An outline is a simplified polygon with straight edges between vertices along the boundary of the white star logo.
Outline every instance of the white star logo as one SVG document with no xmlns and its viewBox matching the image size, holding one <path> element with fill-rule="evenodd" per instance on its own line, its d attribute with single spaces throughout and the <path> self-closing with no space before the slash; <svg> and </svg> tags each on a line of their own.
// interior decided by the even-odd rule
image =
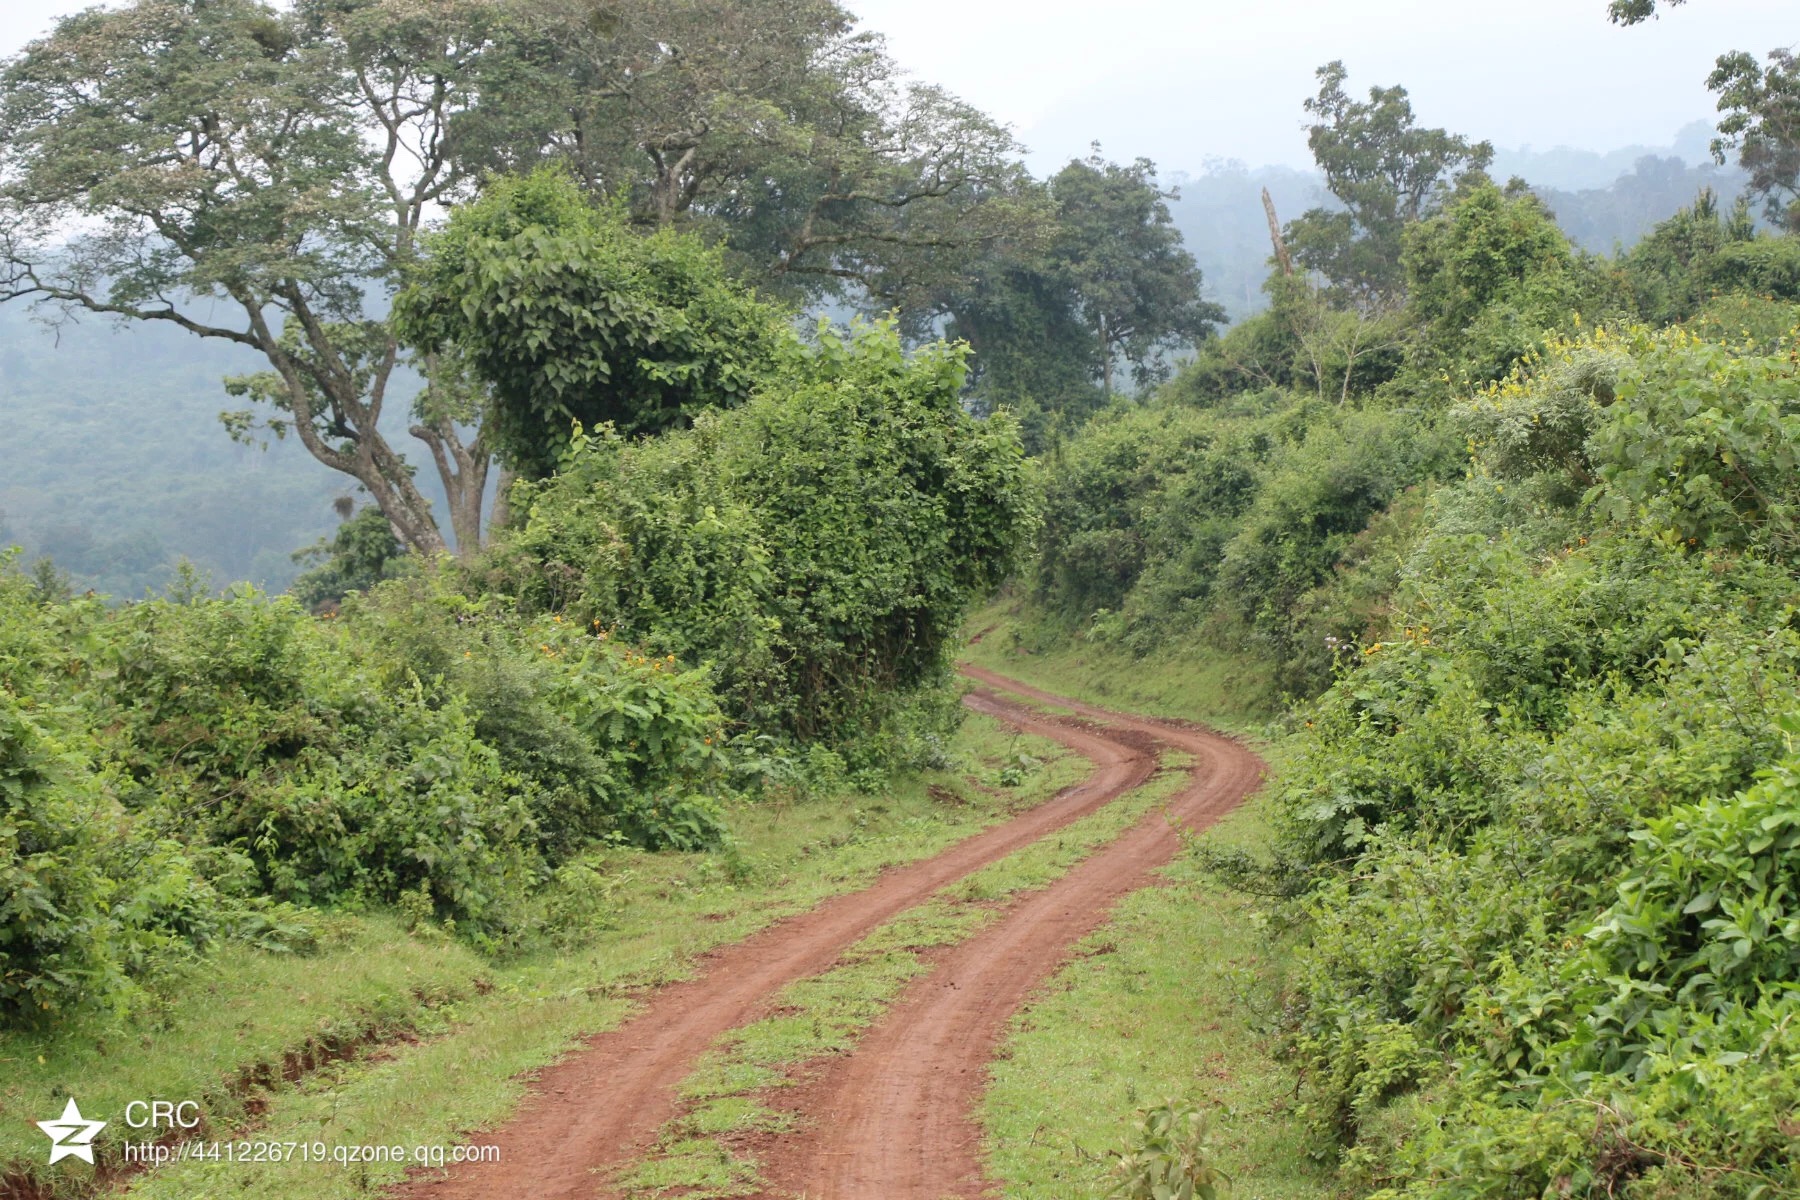
<svg viewBox="0 0 1800 1200">
<path fill-rule="evenodd" d="M 70 1098 L 59 1120 L 35 1122 L 52 1141 L 49 1163 L 54 1164 L 64 1157 L 78 1157 L 91 1164 L 95 1164 L 92 1143 L 96 1135 L 106 1126 L 107 1122 L 85 1120 L 80 1112 L 74 1099 Z"/>
</svg>

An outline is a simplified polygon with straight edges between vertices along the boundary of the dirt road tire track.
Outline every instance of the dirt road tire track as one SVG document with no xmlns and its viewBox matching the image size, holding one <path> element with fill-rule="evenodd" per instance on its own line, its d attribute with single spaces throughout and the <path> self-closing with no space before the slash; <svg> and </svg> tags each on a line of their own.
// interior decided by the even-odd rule
<svg viewBox="0 0 1800 1200">
<path fill-rule="evenodd" d="M 931 972 L 913 983 L 883 1019 L 813 1081 L 778 1102 L 797 1117 L 797 1133 L 764 1147 L 763 1175 L 771 1184 L 766 1198 L 818 1200 L 930 1200 L 997 1195 L 997 1186 L 984 1177 L 977 1106 L 988 1079 L 987 1069 L 1010 1018 L 1067 957 L 1075 943 L 1100 926 L 1121 897 L 1151 883 L 1150 873 L 1170 860 L 1178 845 L 1170 821 L 1198 829 L 1214 823 L 1254 791 L 1264 775 L 1260 760 L 1236 743 L 1197 728 L 1118 715 L 1018 684 L 987 671 L 967 668 L 965 674 L 984 683 L 1078 712 L 1133 740 L 1148 736 L 1195 756 L 1191 781 L 1170 803 L 1076 866 L 1053 885 L 1018 902 L 1000 922 L 945 953 Z M 1073 731 L 1015 712 L 1002 717 L 1062 741 Z"/>
<path fill-rule="evenodd" d="M 1047 802 L 958 844 L 933 858 L 886 871 L 867 889 L 839 896 L 702 958 L 694 978 L 660 988 L 622 1026 L 598 1036 L 538 1073 L 528 1096 L 506 1124 L 469 1139 L 500 1146 L 499 1163 L 465 1164 L 448 1172 L 411 1178 L 389 1194 L 400 1200 L 587 1200 L 614 1194 L 605 1184 L 610 1173 L 641 1155 L 676 1109 L 675 1088 L 719 1034 L 766 1016 L 772 996 L 788 983 L 825 971 L 852 943 L 937 890 L 1086 815 L 1147 780 L 1157 767 L 1140 738 L 1128 741 L 1049 720 L 987 694 L 969 697 L 970 707 L 1054 736 L 1097 764 L 1093 775 Z M 993 676 L 982 681 L 1014 686 Z"/>
</svg>

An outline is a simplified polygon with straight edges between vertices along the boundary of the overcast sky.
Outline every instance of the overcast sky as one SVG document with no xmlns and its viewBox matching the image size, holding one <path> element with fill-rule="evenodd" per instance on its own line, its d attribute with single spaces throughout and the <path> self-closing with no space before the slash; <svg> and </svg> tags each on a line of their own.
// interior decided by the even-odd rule
<svg viewBox="0 0 1800 1200">
<path fill-rule="evenodd" d="M 1399 83 L 1410 89 L 1421 120 L 1510 148 L 1566 145 L 1593 150 L 1668 143 L 1680 127 L 1713 114 L 1704 81 L 1717 54 L 1727 49 L 1767 50 L 1800 42 L 1800 7 L 1792 0 L 1697 0 L 1641 27 L 1620 30 L 1605 21 L 1606 0 L 1090 0 L 846 0 L 870 27 L 887 35 L 894 55 L 920 78 L 944 85 L 1012 125 L 1032 150 L 1034 166 L 1050 170 L 1098 139 L 1112 158 L 1151 157 L 1168 170 L 1198 171 L 1214 156 L 1261 164 L 1307 164 L 1299 102 L 1314 91 L 1312 70 L 1333 57 L 1346 60 L 1353 88 Z M 0 53 L 11 54 L 57 17 L 85 6 L 65 0 L 0 0 Z"/>
<path fill-rule="evenodd" d="M 1800 41 L 1800 7 L 1792 0 L 1696 0 L 1646 25 L 1624 30 L 1607 23 L 1606 0 L 998 0 L 845 0 L 871 27 L 887 34 L 896 57 L 923 78 L 938 81 L 1016 127 L 1040 168 L 1062 162 L 1099 138 L 1111 158 L 1150 156 L 1169 169 L 1199 170 L 1208 157 L 1240 158 L 1251 164 L 1308 164 L 1299 104 L 1315 91 L 1313 69 L 1334 58 L 1344 59 L 1358 92 L 1373 84 L 1406 85 L 1422 120 L 1507 147 L 1568 145 L 1593 150 L 1668 143 L 1682 126 L 1713 113 L 1703 82 L 1719 52 L 1742 48 L 1759 53 Z"/>
</svg>

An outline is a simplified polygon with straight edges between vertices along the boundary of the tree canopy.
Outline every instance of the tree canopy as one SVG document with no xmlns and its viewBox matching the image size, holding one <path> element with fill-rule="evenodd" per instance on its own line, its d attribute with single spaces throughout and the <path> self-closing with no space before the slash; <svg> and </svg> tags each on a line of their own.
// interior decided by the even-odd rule
<svg viewBox="0 0 1800 1200">
<path fill-rule="evenodd" d="M 1494 158 L 1492 144 L 1417 125 L 1408 92 L 1402 87 L 1371 87 L 1367 100 L 1357 100 L 1344 89 L 1349 74 L 1341 61 L 1333 61 L 1318 69 L 1319 91 L 1303 105 L 1313 120 L 1308 139 L 1313 156 L 1341 210 L 1312 209 L 1288 225 L 1286 240 L 1300 264 L 1317 271 L 1359 303 L 1377 306 L 1395 301 L 1403 292 L 1402 235 L 1406 226 L 1435 210 L 1451 184 L 1462 174 L 1484 171 Z"/>
<path fill-rule="evenodd" d="M 423 351 L 463 358 L 493 393 L 484 413 L 488 435 L 505 463 L 529 478 L 551 475 L 576 421 L 590 427 L 606 421 L 625 434 L 658 433 L 706 408 L 741 403 L 787 336 L 783 310 L 759 300 L 727 274 L 721 255 L 689 234 L 665 227 L 646 237 L 631 229 L 621 209 L 591 206 L 570 174 L 547 167 L 524 177 L 498 180 L 476 201 L 456 209 L 443 232 L 427 235 L 425 259 L 411 285 L 396 298 L 395 325 L 400 334 Z"/>
<path fill-rule="evenodd" d="M 1683 4 L 1686 0 L 1611 0 L 1608 10 L 1610 19 L 1617 24 L 1629 26 L 1641 23 L 1658 15 L 1659 3 L 1671 8 Z"/>
<path fill-rule="evenodd" d="M 440 0 L 424 7 L 377 0 L 306 0 L 285 11 L 251 0 L 143 0 L 120 10 L 91 9 L 65 19 L 0 72 L 0 207 L 5 275 L 0 294 L 135 320 L 162 321 L 260 351 L 271 369 L 240 384 L 275 434 L 295 434 L 317 459 L 361 483 L 410 547 L 435 552 L 447 545 L 404 457 L 378 428 L 402 358 L 368 293 L 390 289 L 414 253 L 416 235 L 429 210 L 463 192 L 480 162 L 473 105 L 497 10 L 477 0 Z M 476 541 L 489 455 L 479 435 L 468 441 L 456 422 L 470 415 L 414 404 L 412 430 L 439 464 L 459 536 Z"/>
<path fill-rule="evenodd" d="M 968 340 L 975 351 L 973 386 L 976 407 L 986 411 L 1004 404 L 1018 410 L 1030 449 L 1043 449 L 1058 428 L 1075 426 L 1114 393 L 1115 373 L 1124 366 L 1141 387 L 1167 375 L 1171 356 L 1206 339 L 1226 314 L 1203 296 L 1201 273 L 1172 219 L 1168 206 L 1177 193 L 1160 189 L 1154 164 L 1145 158 L 1125 165 L 1104 160 L 1097 147 L 1089 158 L 1071 161 L 1041 188 L 1054 221 L 1048 241 L 1012 241 L 978 264 L 980 275 L 943 295 L 940 307 L 950 316 L 949 333 Z"/>
<path fill-rule="evenodd" d="M 1174 226 L 1166 202 L 1175 195 L 1158 189 L 1154 163 L 1142 158 L 1127 166 L 1102 160 L 1097 148 L 1089 159 L 1073 161 L 1049 181 L 1059 223 L 1053 254 L 1057 272 L 1067 280 L 1077 307 L 1095 337 L 1104 392 L 1111 394 L 1114 359 L 1127 360 L 1140 382 L 1148 382 L 1162 371 L 1161 353 L 1199 341 L 1225 317 L 1222 308 L 1201 298 L 1201 273 Z"/>
<path fill-rule="evenodd" d="M 1768 54 L 1766 67 L 1746 52 L 1731 52 L 1720 57 L 1707 85 L 1719 95 L 1718 109 L 1725 114 L 1719 125 L 1719 137 L 1714 144 L 1714 154 L 1722 163 L 1728 150 L 1736 150 L 1739 163 L 1750 175 L 1749 196 L 1763 200 L 1767 219 L 1779 226 L 1800 232 L 1800 58 L 1790 49 L 1778 49 Z"/>
</svg>

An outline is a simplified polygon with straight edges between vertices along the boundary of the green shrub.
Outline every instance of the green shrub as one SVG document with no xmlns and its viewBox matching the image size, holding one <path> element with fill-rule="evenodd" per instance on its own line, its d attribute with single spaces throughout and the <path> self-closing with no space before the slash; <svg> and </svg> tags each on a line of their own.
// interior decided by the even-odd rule
<svg viewBox="0 0 1800 1200">
<path fill-rule="evenodd" d="M 1218 1200 L 1229 1193 L 1231 1181 L 1208 1160 L 1206 1119 L 1195 1107 L 1171 1102 L 1144 1110 L 1136 1137 L 1114 1156 L 1113 1172 L 1117 1180 L 1107 1195 L 1127 1200 Z"/>
<path fill-rule="evenodd" d="M 1216 606 L 1237 618 L 1285 665 L 1300 656 L 1294 617 L 1302 597 L 1330 579 L 1369 522 L 1409 486 L 1441 469 L 1445 446 L 1431 428 L 1398 414 L 1370 411 L 1339 414 L 1310 424 L 1301 443 L 1270 461 L 1254 501 L 1222 553 L 1217 567 Z"/>
<path fill-rule="evenodd" d="M 606 430 L 578 439 L 562 473 L 528 493 L 529 521 L 484 567 L 481 585 L 585 627 L 597 620 L 616 638 L 711 670 L 727 714 L 743 728 L 847 744 L 883 740 L 915 700 L 943 684 L 956 630 L 968 605 L 1014 569 L 1036 522 L 1036 491 L 1007 418 L 973 419 L 960 409 L 961 353 L 941 345 L 906 357 L 892 328 L 874 326 L 843 342 L 827 332 L 813 351 L 796 355 L 741 409 L 703 416 L 692 429 L 633 444 Z"/>
<path fill-rule="evenodd" d="M 1787 558 L 1800 549 L 1800 370 L 1787 348 L 1768 355 L 1705 341 L 1678 329 L 1658 335 L 1637 334 L 1617 384 L 1617 400 L 1590 438 L 1589 453 L 1603 485 L 1594 492 L 1604 519 L 1633 524 L 1681 541 L 1723 548 L 1761 547 Z"/>
<path fill-rule="evenodd" d="M 715 791 L 723 787 L 730 764 L 725 749 L 724 723 L 705 668 L 679 670 L 672 654 L 656 658 L 632 651 L 600 636 L 605 630 L 563 632 L 561 624 L 539 649 L 561 661 L 546 696 L 577 732 L 599 751 L 608 769 L 611 804 L 607 828 L 590 828 L 590 836 L 613 831 L 643 847 L 695 850 L 717 847 L 725 835 Z"/>
<path fill-rule="evenodd" d="M 1366 640 L 1303 722 L 1280 793 L 1283 880 L 1309 871 L 1312 883 L 1287 911 L 1309 934 L 1292 967 L 1294 1041 L 1310 1080 L 1304 1111 L 1345 1145 L 1345 1182 L 1420 1197 L 1774 1195 L 1794 1186 L 1786 1150 L 1800 1087 L 1791 1017 L 1799 996 L 1788 828 L 1796 778 L 1784 758 L 1782 720 L 1800 683 L 1800 640 L 1783 507 L 1714 488 L 1736 469 L 1775 486 L 1786 441 L 1784 362 L 1685 335 L 1634 333 L 1557 344 L 1470 403 L 1458 418 L 1471 432 L 1471 478 L 1431 497 L 1383 632 Z M 1762 425 L 1757 444 L 1700 440 L 1728 412 Z"/>
<path fill-rule="evenodd" d="M 1084 622 L 1099 609 L 1122 609 L 1140 583 L 1157 593 L 1151 607 L 1162 616 L 1206 602 L 1219 553 L 1259 486 L 1255 467 L 1274 450 L 1274 439 L 1259 423 L 1171 405 L 1153 407 L 1115 406 L 1063 448 L 1047 483 L 1046 512 L 1036 573 L 1036 596 L 1056 613 L 1073 622 Z"/>
<path fill-rule="evenodd" d="M 303 604 L 314 608 L 339 602 L 351 591 L 365 591 L 396 572 L 404 562 L 404 551 L 388 520 L 378 507 L 371 505 L 345 520 L 330 539 L 321 538 L 316 544 L 291 556 L 293 560 L 309 568 L 294 580 L 288 591 Z"/>
<path fill-rule="evenodd" d="M 11 1022 L 40 1020 L 118 991 L 123 981 L 110 912 L 115 888 L 104 867 L 107 826 L 104 801 L 86 768 L 39 726 L 12 693 L 0 688 L 0 1018 Z"/>
<path fill-rule="evenodd" d="M 1600 264 L 1577 252 L 1535 195 L 1484 182 L 1464 188 L 1442 213 L 1413 225 L 1406 234 L 1407 312 L 1422 328 L 1407 352 L 1412 378 L 1402 386 L 1416 392 L 1438 378 L 1475 384 L 1505 378 L 1515 364 L 1580 317 L 1610 319 L 1629 310 L 1629 298 Z"/>
</svg>

